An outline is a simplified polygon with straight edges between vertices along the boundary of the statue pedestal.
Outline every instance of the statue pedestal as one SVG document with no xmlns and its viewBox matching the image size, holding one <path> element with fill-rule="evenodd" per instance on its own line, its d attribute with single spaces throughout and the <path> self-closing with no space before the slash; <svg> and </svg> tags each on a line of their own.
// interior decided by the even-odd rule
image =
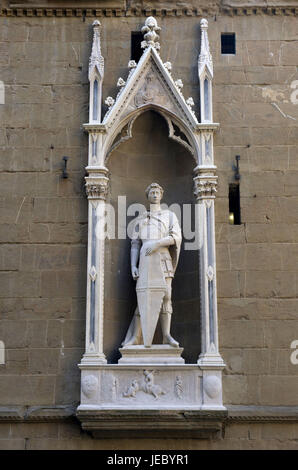
<svg viewBox="0 0 298 470">
<path fill-rule="evenodd" d="M 164 346 L 157 346 L 152 353 L 149 348 L 132 346 L 121 349 L 122 357 L 117 364 L 80 364 L 82 374 L 81 403 L 77 410 L 77 415 L 84 429 L 92 433 L 94 437 L 104 438 L 113 437 L 156 438 L 160 437 L 191 438 L 215 438 L 221 436 L 224 422 L 227 416 L 227 410 L 222 406 L 220 380 L 221 370 L 208 371 L 202 370 L 198 364 L 183 364 L 184 360 L 180 356 L 182 348 L 175 348 Z M 160 363 L 163 361 L 181 361 L 169 363 Z M 162 347 L 162 352 L 157 350 Z M 204 379 L 206 383 L 204 388 Z"/>
<path fill-rule="evenodd" d="M 169 345 L 153 345 L 147 348 L 142 345 L 131 345 L 119 349 L 122 356 L 117 363 L 121 364 L 150 365 L 150 364 L 154 365 L 173 364 L 184 364 L 185 360 L 181 356 L 184 348 L 176 348 Z"/>
</svg>

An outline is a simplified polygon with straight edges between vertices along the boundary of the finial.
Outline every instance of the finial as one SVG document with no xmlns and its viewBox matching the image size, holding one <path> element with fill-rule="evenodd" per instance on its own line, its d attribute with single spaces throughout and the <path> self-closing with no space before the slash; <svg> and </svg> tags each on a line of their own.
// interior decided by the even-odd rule
<svg viewBox="0 0 298 470">
<path fill-rule="evenodd" d="M 98 72 L 99 73 L 101 77 L 103 77 L 104 71 L 104 59 L 101 54 L 101 48 L 100 33 L 101 25 L 99 21 L 95 20 L 92 25 L 93 29 L 93 37 L 92 50 L 91 55 L 89 61 L 89 79 L 91 78 L 91 74 L 94 68 L 96 67 Z"/>
<path fill-rule="evenodd" d="M 200 77 L 205 67 L 207 68 L 212 78 L 213 76 L 213 65 L 212 56 L 210 52 L 208 36 L 207 29 L 208 31 L 208 23 L 207 19 L 203 18 L 202 18 L 200 22 L 201 32 L 201 45 L 198 64 L 199 71 L 199 75 Z"/>
<path fill-rule="evenodd" d="M 208 29 L 208 20 L 204 18 L 202 18 L 200 22 L 201 29 L 206 30 Z"/>
<path fill-rule="evenodd" d="M 100 20 L 95 20 L 92 24 L 93 29 L 97 28 L 100 29 L 101 25 L 102 24 L 98 21 Z"/>
<path fill-rule="evenodd" d="M 141 30 L 144 35 L 144 41 L 142 41 L 141 46 L 141 47 L 145 49 L 151 46 L 157 50 L 161 49 L 160 48 L 160 45 L 158 41 L 159 40 L 159 36 L 156 31 L 160 31 L 161 27 L 158 27 L 157 22 L 155 18 L 151 16 L 146 19 L 145 24 L 142 28 L 142 30 Z"/>
</svg>

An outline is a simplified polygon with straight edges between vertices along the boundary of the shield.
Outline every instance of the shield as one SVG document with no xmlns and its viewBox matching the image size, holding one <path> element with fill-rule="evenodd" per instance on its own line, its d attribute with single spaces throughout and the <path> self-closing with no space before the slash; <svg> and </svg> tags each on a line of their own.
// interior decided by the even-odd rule
<svg viewBox="0 0 298 470">
<path fill-rule="evenodd" d="M 142 247 L 139 265 L 139 276 L 136 287 L 137 298 L 141 321 L 142 333 L 145 347 L 151 347 L 160 312 L 163 299 L 166 292 L 166 284 L 161 264 L 160 254 L 157 252 L 152 253 L 151 255 L 145 256 L 144 251 L 144 247 Z"/>
</svg>

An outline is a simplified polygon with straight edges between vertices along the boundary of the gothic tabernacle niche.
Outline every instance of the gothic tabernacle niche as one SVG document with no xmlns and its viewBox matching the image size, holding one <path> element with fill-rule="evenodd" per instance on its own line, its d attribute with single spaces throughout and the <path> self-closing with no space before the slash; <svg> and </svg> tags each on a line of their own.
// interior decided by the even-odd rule
<svg viewBox="0 0 298 470">
<path fill-rule="evenodd" d="M 194 210 L 192 186 L 193 157 L 185 147 L 168 137 L 169 130 L 165 119 L 155 111 L 147 111 L 139 116 L 133 125 L 132 138 L 124 142 L 111 153 L 107 163 L 111 176 L 110 191 L 106 201 L 116 208 L 115 219 L 119 221 L 118 207 L 118 195 L 122 196 L 122 201 L 127 207 L 135 203 L 140 203 L 146 206 L 147 202 L 144 189 L 153 181 L 157 181 L 166 189 L 162 202 L 174 208 L 183 215 L 183 204 L 187 205 L 184 212 L 187 218 L 191 210 L 192 221 L 191 228 L 195 230 Z M 116 237 L 105 241 L 105 274 L 104 331 L 108 332 L 104 337 L 104 349 L 108 362 L 116 362 L 120 356 L 118 348 L 123 339 L 136 306 L 135 283 L 130 275 L 130 238 L 120 239 Z M 199 257 L 193 255 L 193 250 L 185 250 L 183 241 L 176 273 L 173 282 L 173 317 L 171 330 L 174 336 L 184 347 L 183 357 L 189 364 L 197 361 L 197 352 L 200 348 L 199 285 Z M 154 343 L 161 343 L 160 327 L 158 327 Z M 131 222 L 134 216 L 127 216 L 127 223 Z M 195 241 L 192 234 L 189 242 Z M 121 204 L 119 209 L 124 210 Z M 183 218 L 180 223 L 183 227 Z"/>
<path fill-rule="evenodd" d="M 109 97 L 104 100 L 109 108 L 102 120 L 101 115 L 102 84 L 104 73 L 104 61 L 101 55 L 99 21 L 93 23 L 94 35 L 89 69 L 90 91 L 89 123 L 84 126 L 89 135 L 89 157 L 87 169 L 86 188 L 89 204 L 86 322 L 86 349 L 80 365 L 81 373 L 81 403 L 77 412 L 84 428 L 103 435 L 116 428 L 123 432 L 139 430 L 146 434 L 166 431 L 176 433 L 180 430 L 185 434 L 185 411 L 194 437 L 202 437 L 220 431 L 226 410 L 222 403 L 222 370 L 225 366 L 218 349 L 214 206 L 217 182 L 213 154 L 213 134 L 219 125 L 212 122 L 212 88 L 213 68 L 207 33 L 208 21 L 201 19 L 201 47 L 198 64 L 198 75 L 200 90 L 200 123 L 194 113 L 192 97 L 185 99 L 182 92 L 183 82 L 173 78 L 171 62 L 163 63 L 160 55 L 159 28 L 155 19 L 148 17 L 142 30 L 144 51 L 138 63 L 129 60 L 127 79 L 120 77 L 117 83 L 119 90 L 116 99 Z M 171 332 L 179 341 L 179 345 L 167 332 L 167 318 L 171 319 L 169 303 L 165 303 L 169 285 L 167 277 L 173 274 L 172 257 L 166 275 L 161 261 L 145 261 L 144 253 L 139 255 L 142 262 L 136 289 L 140 315 L 135 314 L 132 324 L 135 339 L 137 325 L 141 325 L 143 340 L 121 343 L 133 312 L 136 296 L 131 278 L 128 239 L 105 239 L 106 228 L 112 230 L 111 219 L 104 218 L 111 202 L 117 206 L 119 196 L 126 196 L 126 207 L 131 203 L 145 203 L 144 190 L 154 180 L 164 186 L 166 203 L 181 205 L 192 202 L 193 213 L 199 222 L 194 226 L 197 248 L 187 251 L 184 246 L 173 285 L 174 314 Z M 166 260 L 169 245 L 180 246 L 181 239 L 179 222 L 163 222 L 163 216 L 172 213 L 157 206 L 159 216 L 143 211 L 142 224 L 154 225 L 154 219 L 163 223 L 168 232 L 159 242 Z M 161 307 L 163 344 L 150 315 L 155 317 Z M 153 203 L 156 196 L 159 205 L 162 192 L 161 188 L 149 199 Z M 126 229 L 127 220 L 118 224 L 117 230 Z M 146 417 L 143 413 L 134 414 L 135 410 L 146 411 Z M 144 279 L 149 283 L 148 297 Z M 167 411 L 166 418 L 159 414 L 163 410 Z M 155 333 L 155 342 L 148 332 Z M 152 260 L 161 259 L 152 254 Z M 185 348 L 184 358 L 180 355 Z"/>
</svg>

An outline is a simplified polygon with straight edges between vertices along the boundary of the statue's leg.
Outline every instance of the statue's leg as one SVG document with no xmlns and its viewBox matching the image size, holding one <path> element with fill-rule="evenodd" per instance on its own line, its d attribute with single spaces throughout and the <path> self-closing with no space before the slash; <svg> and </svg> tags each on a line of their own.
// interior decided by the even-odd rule
<svg viewBox="0 0 298 470">
<path fill-rule="evenodd" d="M 138 307 L 136 307 L 132 320 L 127 333 L 125 339 L 122 344 L 122 348 L 124 346 L 140 344 L 141 328 L 140 315 Z"/>
<path fill-rule="evenodd" d="M 166 280 L 167 286 L 167 290 L 163 302 L 160 317 L 161 326 L 162 330 L 163 338 L 163 344 L 168 344 L 174 347 L 178 347 L 179 343 L 170 335 L 170 331 L 172 314 L 171 291 L 172 278 L 168 277 Z"/>
</svg>

